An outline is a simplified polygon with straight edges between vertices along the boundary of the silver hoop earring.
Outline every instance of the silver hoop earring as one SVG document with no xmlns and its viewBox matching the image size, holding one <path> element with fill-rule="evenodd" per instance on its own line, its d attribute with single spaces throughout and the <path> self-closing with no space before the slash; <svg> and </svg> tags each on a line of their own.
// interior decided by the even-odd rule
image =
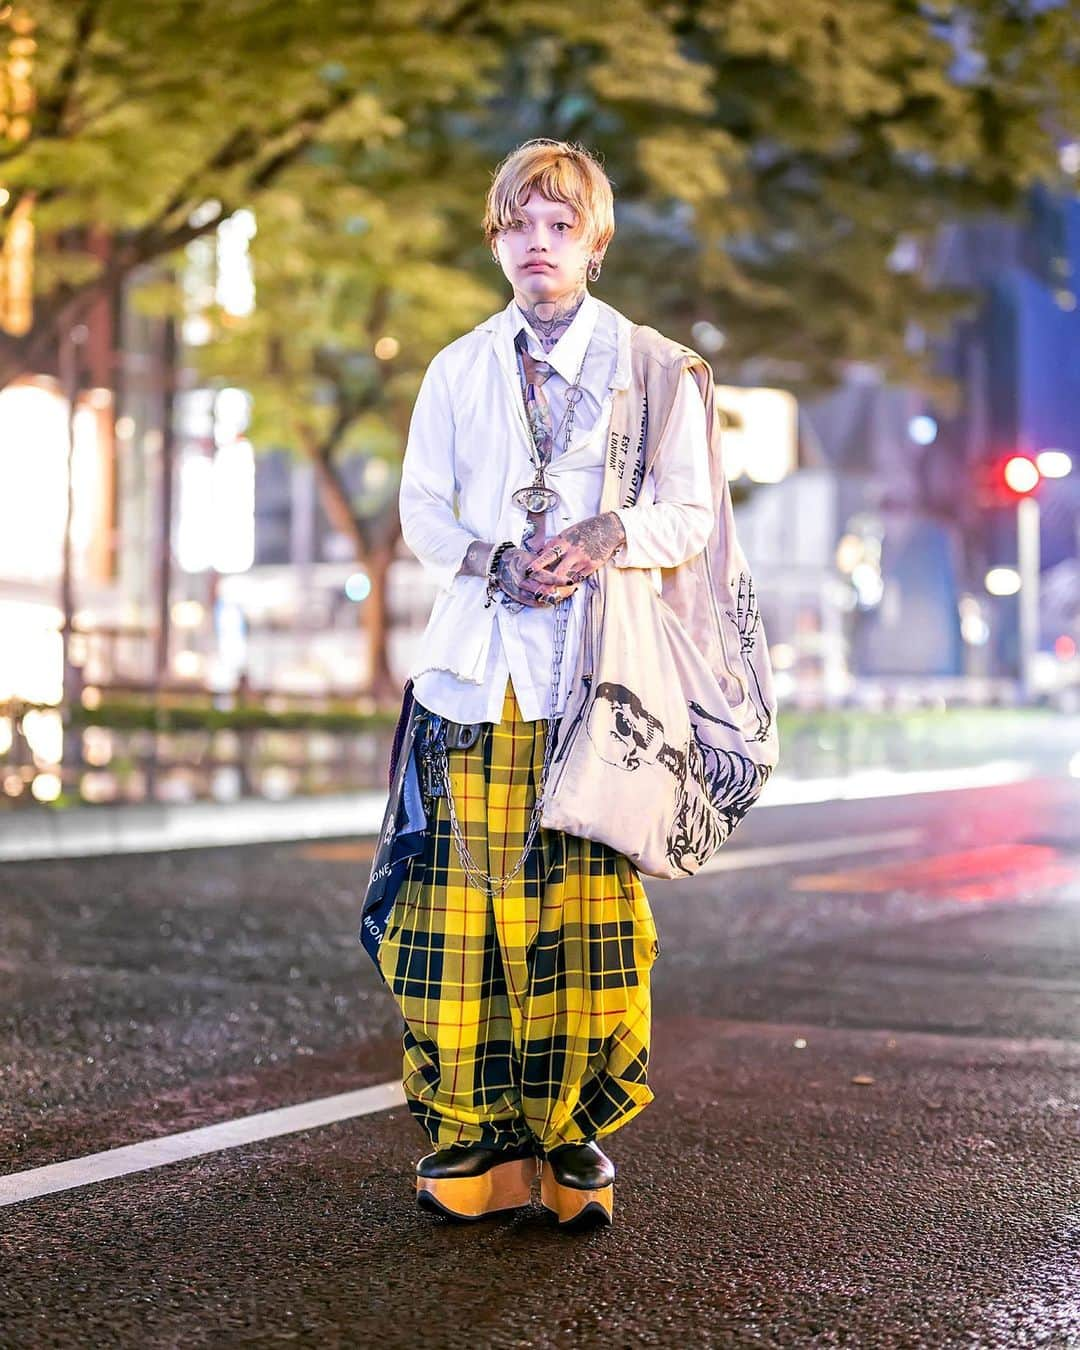
<svg viewBox="0 0 1080 1350">
<path fill-rule="evenodd" d="M 590 261 L 587 271 L 587 275 L 589 280 L 594 282 L 598 280 L 601 272 L 601 264 L 599 260 L 594 259 Z"/>
</svg>

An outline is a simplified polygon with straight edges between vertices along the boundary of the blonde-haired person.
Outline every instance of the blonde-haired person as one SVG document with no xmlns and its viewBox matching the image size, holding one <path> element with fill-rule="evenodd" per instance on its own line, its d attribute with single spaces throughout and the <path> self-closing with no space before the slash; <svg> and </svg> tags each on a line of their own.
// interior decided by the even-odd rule
<svg viewBox="0 0 1080 1350">
<path fill-rule="evenodd" d="M 449 800 L 427 765 L 429 819 L 425 844 L 395 898 L 376 959 L 404 1015 L 403 1081 L 409 1108 L 434 1147 L 415 1167 L 420 1206 L 466 1219 L 528 1203 L 538 1170 L 543 1202 L 567 1229 L 611 1222 L 615 1168 L 598 1143 L 649 1105 L 650 971 L 660 948 L 649 903 L 634 864 L 607 846 L 546 828 L 529 833 L 550 731 L 565 707 L 580 640 L 588 578 L 603 567 L 671 568 L 703 550 L 714 523 L 705 406 L 696 381 L 675 363 L 664 454 L 647 476 L 633 506 L 599 512 L 612 401 L 630 382 L 631 322 L 590 293 L 615 230 L 611 184 L 596 159 L 579 146 L 538 138 L 519 147 L 498 167 L 488 197 L 483 231 L 513 294 L 506 307 L 438 353 L 427 370 L 412 413 L 399 504 L 405 541 L 440 587 L 410 676 L 420 715 L 452 734 L 446 756 Z"/>
</svg>

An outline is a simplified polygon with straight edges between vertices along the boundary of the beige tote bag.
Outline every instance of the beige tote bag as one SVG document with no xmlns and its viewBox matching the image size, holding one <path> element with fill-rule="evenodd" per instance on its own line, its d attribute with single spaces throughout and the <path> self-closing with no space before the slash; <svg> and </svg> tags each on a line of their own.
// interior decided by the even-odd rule
<svg viewBox="0 0 1080 1350">
<path fill-rule="evenodd" d="M 614 400 L 601 510 L 632 504 L 657 454 L 663 454 L 665 430 L 679 380 L 688 368 L 698 382 L 706 408 L 716 521 L 708 546 L 694 558 L 662 573 L 662 595 L 655 591 L 650 570 L 606 566 L 591 578 L 581 643 L 567 707 L 562 718 L 541 819 L 541 826 L 606 843 L 627 856 L 646 875 L 672 879 L 692 875 L 717 851 L 760 794 L 779 756 L 772 671 L 750 571 L 736 539 L 730 493 L 723 467 L 711 369 L 697 354 L 642 326 L 633 327 L 631 385 Z"/>
</svg>

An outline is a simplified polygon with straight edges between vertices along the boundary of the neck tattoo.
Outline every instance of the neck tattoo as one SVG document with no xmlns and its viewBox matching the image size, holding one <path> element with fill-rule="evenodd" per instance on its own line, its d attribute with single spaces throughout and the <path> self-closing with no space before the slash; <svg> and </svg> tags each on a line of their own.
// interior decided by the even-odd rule
<svg viewBox="0 0 1080 1350">
<path fill-rule="evenodd" d="M 582 286 L 576 290 L 549 301 L 533 302 L 520 294 L 516 295 L 518 306 L 538 337 L 545 352 L 549 352 L 568 328 L 579 309 L 587 293 L 586 287 Z"/>
</svg>

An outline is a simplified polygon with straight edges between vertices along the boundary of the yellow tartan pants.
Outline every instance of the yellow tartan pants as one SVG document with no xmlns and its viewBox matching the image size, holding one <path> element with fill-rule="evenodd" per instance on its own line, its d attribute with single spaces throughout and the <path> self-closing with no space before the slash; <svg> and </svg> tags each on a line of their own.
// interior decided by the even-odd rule
<svg viewBox="0 0 1080 1350">
<path fill-rule="evenodd" d="M 506 1146 L 534 1138 L 545 1148 L 604 1136 L 621 1127 L 654 1099 L 647 1082 L 651 1016 L 650 971 L 659 951 L 656 928 L 642 882 L 629 859 L 609 847 L 555 831 L 540 830 L 526 865 L 504 892 L 493 897 L 467 884 L 452 835 L 446 800 L 438 799 L 424 853 L 415 860 L 392 908 L 378 961 L 404 1017 L 403 1085 L 409 1109 L 436 1148 L 459 1142 Z M 491 875 L 505 875 L 520 855 L 541 773 L 547 723 L 524 721 L 509 682 L 500 724 L 487 724 L 473 748 L 449 752 L 452 791 L 462 831 L 477 864 Z"/>
</svg>

